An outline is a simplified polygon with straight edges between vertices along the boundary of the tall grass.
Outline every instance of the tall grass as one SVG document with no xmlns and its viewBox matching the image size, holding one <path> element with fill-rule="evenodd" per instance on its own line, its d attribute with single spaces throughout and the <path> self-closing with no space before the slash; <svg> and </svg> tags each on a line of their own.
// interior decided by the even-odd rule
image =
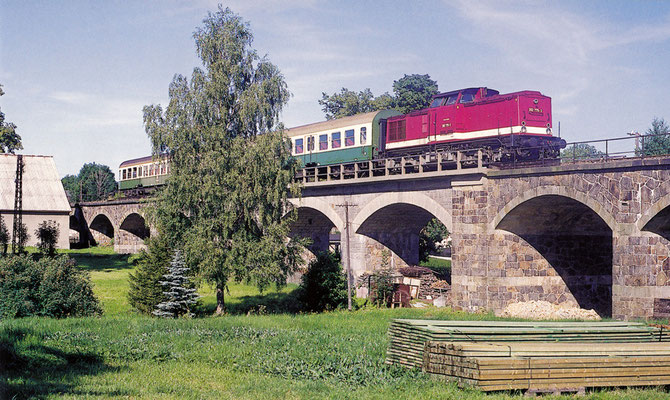
<svg viewBox="0 0 670 400">
<path fill-rule="evenodd" d="M 96 294 L 101 298 L 105 313 L 104 317 L 66 319 L 32 318 L 0 321 L 0 373 L 6 381 L 5 393 L 0 390 L 0 398 L 152 398 L 197 399 L 205 398 L 230 399 L 396 399 L 419 398 L 444 399 L 494 399 L 518 397 L 515 393 L 487 395 L 473 389 L 460 389 L 455 385 L 433 380 L 420 372 L 384 365 L 384 358 L 388 341 L 387 332 L 389 320 L 398 318 L 489 319 L 489 314 L 469 314 L 442 309 L 383 309 L 364 308 L 354 312 L 339 311 L 321 314 L 264 313 L 281 311 L 282 306 L 291 302 L 293 286 L 261 295 L 252 285 L 231 285 L 227 303 L 234 315 L 189 319 L 167 320 L 138 315 L 131 312 L 126 300 L 128 274 L 132 269 L 127 256 L 74 254 L 80 267 L 90 272 Z M 605 391 L 592 394 L 592 398 L 667 398 L 667 393 L 662 390 Z M 214 304 L 212 291 L 205 286 L 204 309 Z"/>
</svg>

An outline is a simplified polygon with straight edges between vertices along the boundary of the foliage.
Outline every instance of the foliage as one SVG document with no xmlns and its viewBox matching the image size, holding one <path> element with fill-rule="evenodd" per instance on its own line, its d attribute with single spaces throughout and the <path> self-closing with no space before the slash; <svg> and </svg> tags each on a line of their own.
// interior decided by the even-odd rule
<svg viewBox="0 0 670 400">
<path fill-rule="evenodd" d="M 439 92 L 437 83 L 431 79 L 429 75 L 414 74 L 406 75 L 393 83 L 394 96 L 386 92 L 376 98 L 369 88 L 356 92 L 343 87 L 339 93 L 328 94 L 322 91 L 322 97 L 318 102 L 328 120 L 379 110 L 396 109 L 403 113 L 408 113 L 412 111 L 427 108 L 430 104 L 431 97 Z"/>
<path fill-rule="evenodd" d="M 10 122 L 5 122 L 5 114 L 0 111 L 0 153 L 13 153 L 17 150 L 23 149 L 21 141 L 21 137 L 16 132 L 16 125 Z M 4 92 L 0 83 L 0 96 L 4 95 Z"/>
<path fill-rule="evenodd" d="M 100 314 L 101 310 L 97 300 L 93 294 L 91 283 L 87 275 L 82 271 L 76 268 L 72 260 L 64 256 L 53 258 L 46 257 L 35 260 L 29 255 L 7 257 L 0 259 L 0 318 L 11 318 L 35 315 L 54 317 L 87 316 Z"/>
<path fill-rule="evenodd" d="M 384 267 L 373 274 L 370 279 L 370 297 L 373 304 L 379 307 L 385 307 L 388 305 L 393 294 L 393 269 L 386 267 Z"/>
<path fill-rule="evenodd" d="M 26 224 L 23 223 L 18 226 L 18 230 L 16 236 L 17 240 L 16 241 L 16 248 L 13 247 L 12 251 L 17 254 L 21 254 L 25 253 L 25 246 L 30 236 L 29 236 Z"/>
<path fill-rule="evenodd" d="M 114 174 L 109 166 L 92 162 L 84 164 L 80 170 L 78 175 L 67 175 L 61 180 L 69 200 L 72 202 L 93 201 L 102 200 L 106 198 L 112 193 L 116 191 L 117 187 Z"/>
<path fill-rule="evenodd" d="M 35 231 L 36 238 L 38 239 L 38 247 L 41 253 L 51 257 L 56 254 L 56 246 L 59 235 L 59 224 L 52 220 L 46 220 L 41 223 Z"/>
<path fill-rule="evenodd" d="M 315 260 L 311 262 L 306 273 L 302 277 L 300 299 L 304 304 L 306 310 L 314 312 L 320 312 L 326 310 L 333 310 L 347 305 L 347 286 L 345 274 L 343 272 L 339 257 L 336 253 L 329 252 L 318 253 Z"/>
<path fill-rule="evenodd" d="M 663 155 L 670 154 L 670 128 L 664 119 L 654 118 L 651 127 L 644 133 L 649 136 L 645 136 L 643 144 L 644 155 L 648 156 Z"/>
<path fill-rule="evenodd" d="M 329 95 L 322 91 L 322 98 L 317 102 L 321 105 L 327 119 L 329 120 L 363 113 L 392 108 L 394 100 L 392 96 L 387 93 L 385 93 L 375 98 L 370 89 L 367 88 L 357 93 L 343 87 L 340 92 Z"/>
<path fill-rule="evenodd" d="M 4 255 L 6 255 L 8 251 L 8 247 L 9 243 L 10 235 L 7 227 L 2 216 L 0 216 L 0 245 L 3 256 Z"/>
<path fill-rule="evenodd" d="M 574 159 L 579 160 L 599 158 L 605 154 L 592 145 L 585 143 L 577 143 L 569 145 L 569 146 L 561 151 L 560 157 L 567 160 L 571 160 Z"/>
<path fill-rule="evenodd" d="M 187 274 L 189 268 L 186 267 L 183 257 L 180 251 L 176 250 L 172 259 L 167 273 L 163 275 L 163 279 L 160 283 L 166 291 L 163 292 L 165 300 L 157 305 L 153 313 L 155 316 L 173 318 L 183 316 L 193 317 L 191 310 L 197 303 L 199 297 Z"/>
<path fill-rule="evenodd" d="M 420 231 L 419 238 L 419 253 L 420 261 L 427 261 L 430 254 L 434 254 L 437 250 L 436 244 L 446 239 L 449 235 L 449 233 L 447 229 L 438 219 L 434 218 Z"/>
<path fill-rule="evenodd" d="M 394 108 L 404 114 L 417 110 L 424 109 L 429 107 L 432 96 L 438 93 L 438 86 L 436 81 L 432 80 L 428 74 L 421 75 L 419 74 L 414 74 L 410 75 L 405 75 L 400 79 L 393 82 L 394 102 Z"/>
<path fill-rule="evenodd" d="M 290 96 L 280 71 L 251 47 L 253 36 L 247 23 L 228 9 L 219 8 L 218 12 L 208 14 L 194 35 L 198 55 L 205 69 L 194 68 L 190 81 L 182 75 L 176 75 L 170 86 L 170 102 L 165 111 L 159 105 L 145 106 L 144 111 L 145 129 L 152 142 L 154 154 L 167 152 L 171 158 L 171 173 L 166 186 L 160 193 L 151 217 L 159 231 L 173 248 L 182 243 L 187 265 L 204 279 L 215 284 L 217 292 L 217 313 L 224 312 L 224 290 L 230 279 L 254 281 L 262 290 L 272 284 L 283 285 L 300 260 L 300 241 L 285 242 L 293 217 L 284 218 L 289 209 L 288 195 L 299 195 L 299 188 L 292 179 L 298 165 L 292 158 L 277 117 Z"/>
<path fill-rule="evenodd" d="M 140 254 L 136 270 L 129 275 L 129 284 L 128 299 L 131 306 L 136 310 L 145 314 L 151 314 L 158 304 L 166 300 L 160 281 L 167 272 L 170 264 L 170 250 L 166 240 L 159 238 L 151 238 L 147 240 L 147 250 L 142 250 Z"/>
</svg>

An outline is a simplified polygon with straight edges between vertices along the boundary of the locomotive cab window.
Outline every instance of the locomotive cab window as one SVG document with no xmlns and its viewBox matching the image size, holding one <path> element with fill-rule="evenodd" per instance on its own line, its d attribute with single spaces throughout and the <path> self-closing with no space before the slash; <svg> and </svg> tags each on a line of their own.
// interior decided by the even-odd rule
<svg viewBox="0 0 670 400">
<path fill-rule="evenodd" d="M 296 154 L 300 154 L 303 153 L 303 139 L 296 139 L 295 142 L 295 152 Z"/>
<path fill-rule="evenodd" d="M 331 136 L 332 140 L 331 148 L 340 148 L 341 146 L 341 133 L 339 132 L 333 132 Z"/>
<path fill-rule="evenodd" d="M 361 145 L 365 145 L 367 140 L 367 131 L 366 127 L 361 127 L 360 130 L 360 143 Z"/>
<path fill-rule="evenodd" d="M 441 106 L 444 99 L 445 98 L 434 98 L 430 106 L 432 108 L 438 107 Z"/>
<path fill-rule="evenodd" d="M 307 136 L 307 151 L 313 151 L 314 149 L 314 138 L 313 136 L 309 136 L 308 138 Z"/>
<path fill-rule="evenodd" d="M 352 129 L 350 130 L 346 130 L 345 133 L 345 146 L 354 146 L 355 142 L 354 130 Z"/>
<path fill-rule="evenodd" d="M 444 105 L 452 105 L 456 103 L 458 95 L 456 93 L 455 95 L 451 95 L 447 97 L 445 102 Z"/>
<path fill-rule="evenodd" d="M 319 150 L 327 150 L 328 148 L 328 135 L 326 134 L 321 134 L 323 135 L 319 135 Z"/>
<path fill-rule="evenodd" d="M 478 90 L 469 90 L 462 92 L 460 103 L 470 103 L 474 101 L 475 99 L 476 91 Z"/>
</svg>

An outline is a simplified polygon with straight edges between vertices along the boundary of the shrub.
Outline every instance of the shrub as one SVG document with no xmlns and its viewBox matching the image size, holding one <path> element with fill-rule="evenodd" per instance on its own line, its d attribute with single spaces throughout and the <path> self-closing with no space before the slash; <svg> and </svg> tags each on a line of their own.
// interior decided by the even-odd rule
<svg viewBox="0 0 670 400">
<path fill-rule="evenodd" d="M 139 312 L 146 314 L 151 314 L 157 305 L 166 299 L 160 282 L 168 271 L 168 267 L 171 260 L 169 247 L 166 241 L 159 237 L 147 239 L 147 251 L 142 251 L 139 256 L 137 270 L 129 275 L 129 288 L 128 297 L 130 305 Z"/>
<path fill-rule="evenodd" d="M 91 284 L 87 274 L 75 267 L 74 261 L 65 256 L 54 258 L 43 258 L 36 260 L 27 255 L 0 258 L 0 318 L 11 318 L 38 315 L 53 317 L 86 316 L 101 314 L 101 309 L 98 302 L 93 293 Z"/>
<path fill-rule="evenodd" d="M 59 234 L 59 224 L 52 220 L 44 220 L 35 231 L 36 238 L 38 239 L 38 247 L 41 253 L 51 257 L 55 255 L 56 251 L 55 249 Z"/>
<path fill-rule="evenodd" d="M 1 215 L 0 218 L 0 250 L 4 256 L 5 254 L 6 256 L 8 249 L 8 245 L 10 237 L 8 229 Z"/>
<path fill-rule="evenodd" d="M 311 262 L 307 271 L 302 277 L 300 299 L 303 303 L 307 311 L 320 312 L 326 310 L 330 310 L 347 305 L 347 286 L 345 274 L 343 272 L 339 257 L 333 253 L 330 252 L 326 253 L 319 253 L 314 261 Z"/>
</svg>

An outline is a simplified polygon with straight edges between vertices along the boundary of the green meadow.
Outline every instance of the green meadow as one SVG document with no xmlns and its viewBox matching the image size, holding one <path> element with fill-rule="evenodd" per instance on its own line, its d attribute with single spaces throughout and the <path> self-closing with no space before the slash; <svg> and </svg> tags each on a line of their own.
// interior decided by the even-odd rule
<svg viewBox="0 0 670 400">
<path fill-rule="evenodd" d="M 218 317 L 210 316 L 215 304 L 211 287 L 201 286 L 203 316 L 192 319 L 167 320 L 138 315 L 132 312 L 127 302 L 128 275 L 133 269 L 131 256 L 114 254 L 108 250 L 70 252 L 81 268 L 88 271 L 104 310 L 103 317 L 62 319 L 32 318 L 0 321 L 0 369 L 4 383 L 0 398 L 15 399 L 43 398 L 220 399 L 485 399 L 520 398 L 520 393 L 488 394 L 431 379 L 423 373 L 385 365 L 384 358 L 388 342 L 387 331 L 390 319 L 398 318 L 491 319 L 489 314 L 469 314 L 430 307 L 422 309 L 377 309 L 364 306 L 353 312 L 339 311 L 320 314 L 293 314 L 295 285 L 262 293 L 250 285 L 234 284 L 226 294 L 228 315 Z M 589 393 L 587 397 L 599 399 L 654 399 L 669 398 L 665 390 L 652 388 L 643 390 L 606 390 Z"/>
</svg>

